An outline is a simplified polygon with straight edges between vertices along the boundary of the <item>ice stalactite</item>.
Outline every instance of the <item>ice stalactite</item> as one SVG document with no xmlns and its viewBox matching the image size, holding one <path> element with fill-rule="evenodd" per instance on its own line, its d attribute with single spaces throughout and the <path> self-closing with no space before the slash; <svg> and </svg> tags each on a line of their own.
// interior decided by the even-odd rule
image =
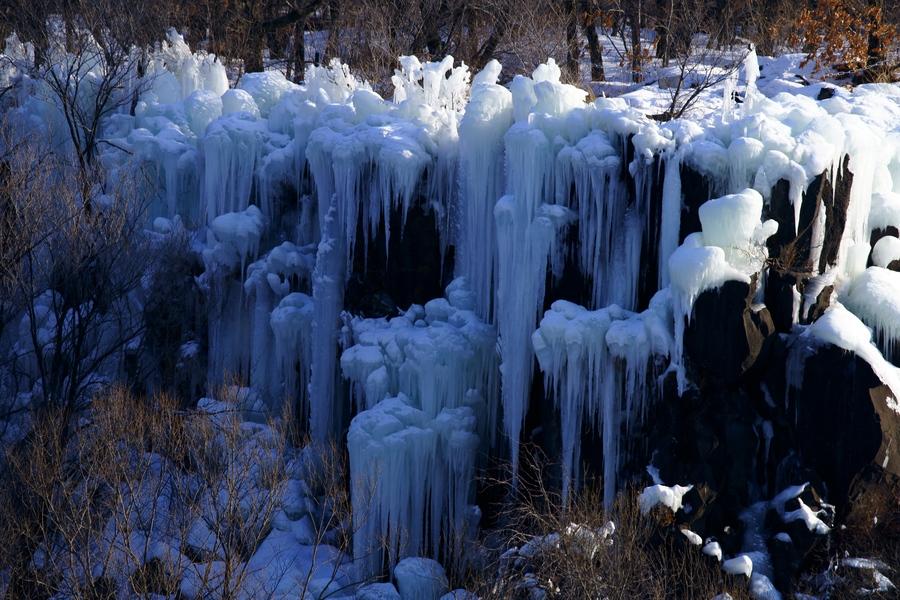
<svg viewBox="0 0 900 600">
<path fill-rule="evenodd" d="M 266 134 L 265 122 L 253 118 L 245 113 L 238 113 L 215 121 L 208 127 L 206 135 L 202 138 L 200 146 L 204 159 L 202 194 L 203 202 L 206 207 L 208 223 L 220 215 L 244 210 L 251 201 L 256 167 L 261 158 Z"/>
<path fill-rule="evenodd" d="M 503 414 L 503 430 L 509 440 L 514 478 L 518 468 L 520 435 L 528 408 L 534 360 L 528 341 L 536 325 L 543 303 L 548 266 L 554 276 L 561 274 L 563 254 L 559 241 L 561 232 L 575 217 L 574 212 L 562 205 L 552 204 L 556 191 L 554 176 L 558 138 L 571 124 L 565 117 L 584 104 L 584 91 L 560 83 L 560 70 L 553 60 L 537 68 L 531 78 L 517 76 L 510 85 L 515 123 L 505 135 L 507 194 L 498 200 L 494 208 L 498 254 L 496 312 L 502 359 L 500 367 Z"/>
<path fill-rule="evenodd" d="M 502 359 L 500 367 L 504 430 L 510 442 L 513 473 L 517 473 L 520 436 L 528 406 L 533 372 L 533 355 L 528 343 L 543 304 L 547 269 L 559 263 L 558 235 L 572 219 L 572 212 L 559 205 L 543 205 L 533 208 L 534 219 L 528 217 L 528 207 L 513 196 L 501 197 L 495 208 L 499 259 L 498 264 L 497 317 Z"/>
<path fill-rule="evenodd" d="M 639 265 L 642 228 L 636 213 L 629 209 L 627 184 L 622 180 L 622 158 L 607 134 L 600 130 L 594 130 L 574 144 L 560 150 L 556 158 L 555 182 L 557 197 L 568 202 L 570 190 L 574 191 L 573 210 L 577 210 L 579 239 L 578 249 L 581 271 L 592 280 L 592 304 L 601 306 L 614 302 L 632 308 L 636 302 L 637 272 Z"/>
<path fill-rule="evenodd" d="M 369 242 L 383 228 L 388 261 L 391 236 L 403 233 L 391 231 L 391 214 L 399 211 L 402 228 L 411 207 L 423 195 L 428 196 L 424 209 L 436 211 L 443 248 L 449 238 L 449 216 L 454 209 L 456 171 L 457 113 L 468 87 L 468 72 L 465 66 L 452 68 L 452 59 L 423 65 L 411 56 L 395 79 L 397 104 L 386 103 L 369 89 L 358 89 L 350 95 L 351 106 L 335 107 L 322 117 L 319 127 L 312 130 L 305 144 L 305 152 L 316 192 L 321 236 L 313 287 L 315 302 L 314 349 L 315 363 L 310 383 L 311 429 L 315 438 L 324 439 L 334 427 L 335 406 L 344 404 L 334 397 L 335 392 L 338 322 L 343 302 L 344 285 L 352 266 L 357 244 L 363 242 L 365 251 Z M 363 240 L 357 240 L 357 225 L 361 225 Z"/>
<path fill-rule="evenodd" d="M 412 404 L 433 418 L 444 408 L 455 408 L 465 405 L 478 406 L 479 432 L 487 437 L 495 432 L 498 384 L 497 379 L 496 334 L 494 328 L 482 322 L 471 310 L 474 305 L 474 295 L 466 289 L 464 280 L 458 278 L 447 288 L 447 298 L 431 300 L 423 306 L 414 305 L 401 316 L 390 319 L 354 319 L 351 323 L 354 345 L 344 351 L 340 360 L 344 375 L 353 382 L 356 405 L 360 410 L 369 409 L 389 395 L 404 394 Z"/>
<path fill-rule="evenodd" d="M 347 437 L 350 460 L 351 486 L 354 526 L 353 553 L 364 578 L 379 574 L 384 560 L 392 567 L 403 557 L 427 554 L 438 557 L 442 551 L 450 561 L 461 559 L 461 543 L 470 532 L 470 504 L 475 461 L 479 443 L 475 413 L 470 407 L 444 408 L 434 417 L 415 407 L 403 394 L 383 400 L 353 418 Z"/>
<path fill-rule="evenodd" d="M 290 403 L 299 421 L 307 422 L 309 409 L 309 389 L 312 354 L 314 305 L 312 298 L 305 293 L 293 292 L 282 298 L 270 316 L 270 325 L 274 334 L 274 356 L 276 373 L 272 393 Z"/>
<path fill-rule="evenodd" d="M 483 318 L 493 322 L 494 279 L 496 271 L 497 252 L 493 213 L 494 204 L 504 193 L 504 135 L 512 123 L 512 97 L 510 91 L 496 83 L 500 66 L 495 59 L 475 78 L 469 103 L 459 128 L 460 160 L 459 188 L 461 210 L 457 257 L 457 273 L 465 277 L 475 296 L 475 312 Z"/>
<path fill-rule="evenodd" d="M 318 246 L 315 269 L 313 273 L 312 286 L 314 303 L 312 352 L 313 360 L 309 388 L 310 407 L 309 428 L 312 438 L 320 442 L 330 439 L 334 436 L 337 418 L 343 412 L 343 401 L 337 392 L 336 371 L 340 315 L 342 310 L 345 281 L 345 251 L 343 241 L 336 219 L 337 208 L 332 207 L 325 216 L 323 236 Z"/>
<path fill-rule="evenodd" d="M 313 267 L 315 247 L 298 247 L 290 242 L 285 242 L 270 251 L 267 255 L 249 266 L 244 284 L 245 322 L 250 325 L 248 382 L 261 396 L 275 413 L 280 414 L 282 407 L 282 381 L 277 351 L 273 357 L 272 348 L 279 334 L 272 326 L 271 315 L 282 299 L 289 294 L 309 289 L 309 280 Z"/>
<path fill-rule="evenodd" d="M 564 503 L 578 485 L 582 424 L 585 419 L 602 434 L 604 503 L 611 507 L 617 484 L 623 433 L 628 434 L 633 424 L 642 421 L 649 399 L 652 395 L 648 373 L 655 372 L 653 356 L 667 357 L 672 349 L 672 319 L 668 295 L 664 290 L 655 296 L 649 309 L 639 314 L 627 311 L 616 305 L 593 311 L 567 301 L 556 301 L 545 314 L 538 328 L 532 335 L 532 347 L 561 415 L 563 497 Z"/>
<path fill-rule="evenodd" d="M 209 340 L 210 353 L 208 381 L 221 384 L 227 376 L 244 377 L 249 376 L 249 324 L 244 317 L 245 300 L 242 285 L 249 261 L 257 256 L 265 222 L 257 206 L 250 205 L 245 211 L 220 215 L 212 221 L 208 234 L 207 244 L 203 251 L 203 259 L 206 266 L 205 281 L 215 299 L 215 304 L 211 308 Z"/>
</svg>

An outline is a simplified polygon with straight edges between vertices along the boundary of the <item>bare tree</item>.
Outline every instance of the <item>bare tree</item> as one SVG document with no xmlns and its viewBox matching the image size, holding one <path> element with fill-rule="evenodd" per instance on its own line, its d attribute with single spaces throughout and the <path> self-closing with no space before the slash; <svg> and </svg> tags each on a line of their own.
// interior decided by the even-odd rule
<svg viewBox="0 0 900 600">
<path fill-rule="evenodd" d="M 3 136 L 5 180 L 0 196 L 3 219 L 2 253 L 7 260 L 0 271 L 0 278 L 5 291 L 2 306 L 5 324 L 18 322 L 18 334 L 1 341 L 0 370 L 4 375 L 4 396 L 12 401 L 23 391 L 32 399 L 26 406 L 39 412 L 51 407 L 62 407 L 70 418 L 84 408 L 93 386 L 103 378 L 121 374 L 126 351 L 136 349 L 143 326 L 135 299 L 147 263 L 142 232 L 143 206 L 133 193 L 135 186 L 126 177 L 103 193 L 99 184 L 90 186 L 92 202 L 84 202 L 80 170 L 47 149 L 40 140 L 29 140 L 7 128 Z M 68 429 L 59 432 L 64 441 Z"/>
</svg>

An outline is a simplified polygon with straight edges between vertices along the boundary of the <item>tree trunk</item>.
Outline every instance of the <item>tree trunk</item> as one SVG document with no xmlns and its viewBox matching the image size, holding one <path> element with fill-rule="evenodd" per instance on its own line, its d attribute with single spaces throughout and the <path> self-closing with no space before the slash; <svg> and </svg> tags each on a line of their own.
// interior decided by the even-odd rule
<svg viewBox="0 0 900 600">
<path fill-rule="evenodd" d="M 879 79 L 879 69 L 883 67 L 887 57 L 884 41 L 880 33 L 882 26 L 882 13 L 877 0 L 868 0 L 869 13 L 867 38 L 866 61 L 863 79 L 868 82 L 873 82 Z"/>
<path fill-rule="evenodd" d="M 597 33 L 595 17 L 591 9 L 589 0 L 581 0 L 581 9 L 583 16 L 583 25 L 588 44 L 591 67 L 591 81 L 605 81 L 605 76 L 602 51 L 602 46 Z"/>
<path fill-rule="evenodd" d="M 305 71 L 305 20 L 301 20 L 294 25 L 293 56 L 293 82 L 298 83 L 304 81 Z"/>
<path fill-rule="evenodd" d="M 566 39 L 567 45 L 566 62 L 565 64 L 568 77 L 571 81 L 577 83 L 580 79 L 579 58 L 580 60 L 580 45 L 577 33 L 577 23 L 578 15 L 576 9 L 576 5 L 574 0 L 564 0 L 563 6 L 566 16 Z"/>
<path fill-rule="evenodd" d="M 629 18 L 631 31 L 631 69 L 632 81 L 636 83 L 642 81 L 642 58 L 641 33 L 642 0 L 633 0 L 631 13 Z"/>
</svg>

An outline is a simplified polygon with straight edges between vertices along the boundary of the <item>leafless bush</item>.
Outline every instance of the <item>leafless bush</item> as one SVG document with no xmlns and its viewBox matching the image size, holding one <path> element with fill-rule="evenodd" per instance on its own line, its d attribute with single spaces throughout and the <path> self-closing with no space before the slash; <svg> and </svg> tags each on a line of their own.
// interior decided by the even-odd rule
<svg viewBox="0 0 900 600">
<path fill-rule="evenodd" d="M 313 575 L 322 579 L 322 568 L 308 570 L 305 580 L 296 580 L 294 560 L 277 552 L 253 556 L 270 534 L 283 505 L 289 476 L 285 459 L 294 452 L 286 445 L 286 431 L 275 421 L 263 426 L 241 421 L 232 402 L 207 404 L 201 411 L 184 411 L 166 395 L 144 401 L 119 388 L 97 396 L 70 438 L 63 444 L 58 434 L 63 411 L 46 412 L 29 437 L 7 453 L 2 484 L 0 528 L 6 543 L 0 551 L 8 597 L 47 597 L 62 593 L 71 598 L 131 597 L 147 593 L 170 595 L 180 592 L 191 597 L 270 597 L 285 577 L 291 576 L 290 585 L 300 593 L 311 586 Z M 327 553 L 318 558 L 319 549 L 345 551 L 350 547 L 340 528 L 348 519 L 343 473 L 328 453 L 321 453 L 308 471 L 313 491 L 325 500 L 312 509 L 315 534 L 310 543 L 314 564 L 329 564 L 334 589 L 357 582 L 345 582 L 339 574 L 340 560 Z"/>
<path fill-rule="evenodd" d="M 674 529 L 662 529 L 640 513 L 636 490 L 627 489 L 620 492 L 611 511 L 604 510 L 602 486 L 589 485 L 566 506 L 558 493 L 547 486 L 548 465 L 535 453 L 530 453 L 519 483 L 518 499 L 503 517 L 502 531 L 511 531 L 506 543 L 518 549 L 512 553 L 500 551 L 483 565 L 476 564 L 468 573 L 460 576 L 462 585 L 482 598 L 528 598 L 532 588 L 538 588 L 550 598 L 648 598 L 710 598 L 722 592 L 730 593 L 735 599 L 749 598 L 745 583 L 725 575 L 716 562 L 685 542 L 683 536 Z"/>
<path fill-rule="evenodd" d="M 70 418 L 76 414 L 97 383 L 120 372 L 126 352 L 136 344 L 144 326 L 135 308 L 135 292 L 140 286 L 147 259 L 141 227 L 144 206 L 133 195 L 134 186 L 124 179 L 104 191 L 100 184 L 92 185 L 88 201 L 82 194 L 78 170 L 40 144 L 15 135 L 15 130 L 3 129 L 1 162 L 7 175 L 0 183 L 0 210 L 3 232 L 0 248 L 4 258 L 2 272 L 4 329 L 16 325 L 17 329 L 0 338 L 0 369 L 4 399 L 12 399 L 22 392 L 30 395 L 30 408 L 62 407 Z"/>
</svg>

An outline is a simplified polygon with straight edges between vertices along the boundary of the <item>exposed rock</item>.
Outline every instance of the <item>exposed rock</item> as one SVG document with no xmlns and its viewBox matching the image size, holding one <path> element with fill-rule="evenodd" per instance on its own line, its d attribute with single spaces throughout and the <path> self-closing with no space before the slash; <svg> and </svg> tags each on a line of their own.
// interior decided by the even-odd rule
<svg viewBox="0 0 900 600">
<path fill-rule="evenodd" d="M 694 303 L 693 314 L 684 334 L 684 354 L 691 369 L 697 371 L 700 379 L 711 379 L 725 383 L 733 383 L 753 366 L 764 351 L 766 341 L 775 331 L 775 326 L 767 308 L 754 308 L 752 304 L 755 286 L 736 281 L 729 281 L 718 288 L 703 292 Z"/>
<path fill-rule="evenodd" d="M 854 354 L 829 344 L 816 347 L 805 359 L 801 381 L 794 382 L 789 394 L 790 408 L 796 419 L 796 442 L 801 458 L 822 477 L 829 501 L 845 512 L 851 508 L 848 502 L 853 488 L 861 474 L 868 469 L 895 477 L 900 476 L 900 414 L 888 406 L 889 391 L 873 372 L 869 364 Z"/>
</svg>

